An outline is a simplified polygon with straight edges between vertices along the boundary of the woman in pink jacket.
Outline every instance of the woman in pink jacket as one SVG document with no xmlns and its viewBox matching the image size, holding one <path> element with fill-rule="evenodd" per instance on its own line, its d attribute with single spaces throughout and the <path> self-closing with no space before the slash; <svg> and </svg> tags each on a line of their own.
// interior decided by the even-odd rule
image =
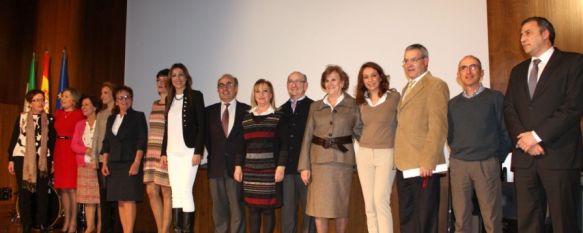
<svg viewBox="0 0 583 233">
<path fill-rule="evenodd" d="M 100 108 L 100 103 L 96 97 L 83 97 L 81 100 L 81 110 L 86 119 L 77 122 L 74 133 L 71 145 L 72 150 L 76 153 L 77 165 L 78 165 L 76 199 L 78 203 L 85 205 L 85 213 L 87 226 L 84 233 L 90 233 L 95 231 L 95 219 L 96 207 L 100 204 L 99 187 L 97 173 L 97 167 L 98 160 L 93 155 L 93 140 L 96 118 L 96 111 Z"/>
</svg>

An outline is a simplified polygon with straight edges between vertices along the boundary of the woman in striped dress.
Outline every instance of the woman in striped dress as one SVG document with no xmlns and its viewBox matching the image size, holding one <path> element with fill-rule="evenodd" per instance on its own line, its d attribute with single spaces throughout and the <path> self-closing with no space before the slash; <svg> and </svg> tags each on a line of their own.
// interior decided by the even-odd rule
<svg viewBox="0 0 583 233">
<path fill-rule="evenodd" d="M 90 233 L 95 231 L 95 219 L 96 207 L 100 202 L 98 178 L 97 179 L 98 158 L 93 156 L 93 140 L 96 121 L 96 110 L 100 108 L 100 103 L 97 98 L 88 96 L 81 99 L 81 110 L 86 119 L 77 122 L 71 145 L 72 150 L 76 153 L 77 165 L 77 182 L 76 197 L 77 203 L 84 204 L 85 208 L 85 214 L 87 226 L 85 232 Z"/>
<path fill-rule="evenodd" d="M 251 233 L 259 233 L 263 222 L 263 233 L 272 233 L 275 226 L 275 208 L 281 207 L 282 192 L 281 185 L 284 175 L 285 165 L 287 161 L 287 128 L 283 113 L 275 111 L 275 104 L 272 84 L 268 80 L 260 79 L 255 83 L 251 101 L 253 107 L 248 115 L 244 118 L 243 123 L 246 152 L 244 160 L 242 155 L 236 156 L 234 178 L 239 182 L 243 182 L 244 201 L 251 211 L 250 225 Z"/>
<path fill-rule="evenodd" d="M 158 72 L 156 79 L 156 86 L 160 99 L 155 101 L 152 106 L 152 110 L 149 117 L 149 122 L 150 128 L 148 138 L 148 145 L 144 165 L 144 181 L 148 195 L 151 207 L 156 223 L 158 232 L 169 232 L 172 211 L 171 200 L 171 191 L 169 182 L 167 165 L 160 163 L 161 150 L 165 124 L 165 101 L 167 94 L 167 90 L 169 79 L 168 75 L 169 71 L 167 68 Z"/>
</svg>

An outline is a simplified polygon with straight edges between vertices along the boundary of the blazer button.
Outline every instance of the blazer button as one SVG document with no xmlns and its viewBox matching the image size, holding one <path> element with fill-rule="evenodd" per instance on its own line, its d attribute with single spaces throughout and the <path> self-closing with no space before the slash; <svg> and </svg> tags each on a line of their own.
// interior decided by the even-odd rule
<svg viewBox="0 0 583 233">
<path fill-rule="evenodd" d="M 333 125 L 333 121 L 330 121 L 330 125 Z"/>
<path fill-rule="evenodd" d="M 290 138 L 294 138 L 294 135 L 292 134 L 291 133 Z"/>
</svg>

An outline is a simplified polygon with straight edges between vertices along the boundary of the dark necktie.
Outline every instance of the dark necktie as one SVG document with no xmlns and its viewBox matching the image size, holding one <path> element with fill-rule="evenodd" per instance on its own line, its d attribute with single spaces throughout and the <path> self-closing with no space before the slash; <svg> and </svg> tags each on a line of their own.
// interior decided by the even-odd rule
<svg viewBox="0 0 583 233">
<path fill-rule="evenodd" d="M 538 72 L 539 68 L 538 66 L 541 61 L 540 59 L 535 59 L 531 62 L 533 62 L 533 65 L 530 74 L 529 73 L 528 84 L 530 97 L 532 98 L 535 90 L 536 89 Z"/>
<path fill-rule="evenodd" d="M 228 136 L 229 117 L 229 112 L 228 108 L 230 104 L 229 103 L 225 103 L 225 109 L 222 115 L 221 121 L 223 129 L 225 136 Z"/>
</svg>

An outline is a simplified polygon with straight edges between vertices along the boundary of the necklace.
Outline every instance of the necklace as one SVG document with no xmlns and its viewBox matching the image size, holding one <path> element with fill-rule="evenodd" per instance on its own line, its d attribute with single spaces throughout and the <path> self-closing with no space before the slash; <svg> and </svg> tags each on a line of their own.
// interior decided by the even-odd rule
<svg viewBox="0 0 583 233">
<path fill-rule="evenodd" d="M 63 113 L 64 111 L 64 118 L 67 119 L 71 113 L 71 111 L 65 111 L 64 109 Z"/>
<path fill-rule="evenodd" d="M 175 95 L 174 99 L 178 101 L 183 99 L 184 97 L 184 95 L 181 95 L 183 96 L 179 98 L 175 97 L 177 96 Z"/>
</svg>

